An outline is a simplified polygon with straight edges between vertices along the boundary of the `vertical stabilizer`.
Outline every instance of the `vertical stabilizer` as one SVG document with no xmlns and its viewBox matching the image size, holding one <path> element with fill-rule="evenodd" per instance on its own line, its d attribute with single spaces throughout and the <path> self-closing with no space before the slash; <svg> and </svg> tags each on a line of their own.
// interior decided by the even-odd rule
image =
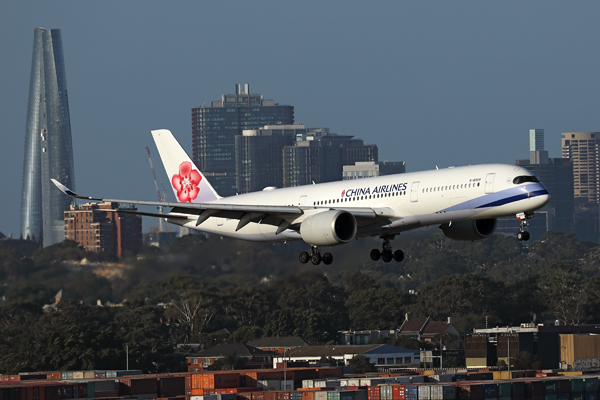
<svg viewBox="0 0 600 400">
<path fill-rule="evenodd" d="M 202 203 L 209 202 L 220 198 L 208 181 L 195 165 L 182 147 L 169 130 L 152 130 L 153 137 L 172 187 L 178 202 Z"/>
</svg>

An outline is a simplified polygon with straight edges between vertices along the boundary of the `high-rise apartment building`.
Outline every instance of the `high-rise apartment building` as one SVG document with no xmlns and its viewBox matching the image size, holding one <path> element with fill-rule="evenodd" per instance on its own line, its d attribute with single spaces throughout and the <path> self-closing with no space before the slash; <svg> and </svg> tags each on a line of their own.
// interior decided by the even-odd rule
<svg viewBox="0 0 600 400">
<path fill-rule="evenodd" d="M 394 174 L 405 173 L 405 161 L 393 162 L 386 161 L 374 162 L 370 162 L 357 162 L 353 165 L 343 165 L 343 180 L 348 180 L 364 178 L 381 176 Z"/>
<path fill-rule="evenodd" d="M 343 172 L 343 166 L 363 161 L 378 161 L 378 149 L 376 145 L 364 145 L 362 140 L 355 139 L 351 136 L 331 134 L 328 128 L 314 128 L 309 130 L 303 135 L 297 135 L 295 145 L 283 147 L 283 161 L 284 187 L 298 186 L 313 183 L 321 183 L 342 180 Z"/>
<path fill-rule="evenodd" d="M 34 31 L 34 40 L 26 128 L 21 207 L 21 233 L 24 238 L 43 237 L 43 245 L 47 246 L 64 240 L 64 231 L 63 212 L 69 209 L 71 199 L 62 193 L 50 182 L 53 177 L 71 188 L 75 188 L 73 155 L 68 98 L 61 32 L 57 29 L 49 30 L 37 27 Z"/>
<path fill-rule="evenodd" d="M 74 240 L 87 251 L 112 253 L 121 258 L 126 251 L 132 254 L 138 253 L 142 246 L 142 218 L 137 215 L 108 210 L 119 210 L 119 203 L 106 203 L 87 203 L 79 206 L 71 205 L 70 210 L 64 212 L 64 220 L 63 225 L 65 239 Z"/>
<path fill-rule="evenodd" d="M 267 125 L 274 125 L 279 124 L 288 125 L 294 123 L 294 107 L 289 105 L 280 105 L 272 100 L 265 100 L 261 94 L 250 94 L 248 84 L 242 85 L 237 84 L 235 94 L 223 94 L 221 101 L 213 101 L 210 107 L 203 105 L 192 109 L 192 138 L 193 160 L 200 170 L 211 180 L 211 184 L 221 196 L 235 195 L 236 191 L 235 137 L 242 134 L 243 130 L 257 129 Z"/>
<path fill-rule="evenodd" d="M 570 132 L 562 134 L 562 157 L 570 159 L 573 167 L 574 195 L 576 201 L 581 201 L 591 203 L 599 203 L 600 197 L 600 171 L 599 154 L 600 132 Z"/>
<path fill-rule="evenodd" d="M 292 125 L 268 125 L 256 130 L 244 130 L 242 135 L 235 136 L 236 164 L 236 180 L 238 193 L 245 193 L 263 190 L 267 187 L 283 187 L 283 147 L 293 145 L 297 135 L 301 136 L 307 132 L 305 126 L 300 124 Z"/>
</svg>

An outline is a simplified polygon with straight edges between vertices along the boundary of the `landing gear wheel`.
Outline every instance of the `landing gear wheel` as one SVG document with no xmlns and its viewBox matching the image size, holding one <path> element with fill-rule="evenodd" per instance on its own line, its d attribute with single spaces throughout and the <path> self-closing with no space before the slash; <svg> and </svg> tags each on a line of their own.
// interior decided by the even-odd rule
<svg viewBox="0 0 600 400">
<path fill-rule="evenodd" d="M 524 232 L 524 237 L 523 239 L 524 241 L 528 241 L 530 238 L 530 233 L 527 231 Z"/>
<path fill-rule="evenodd" d="M 382 258 L 384 262 L 388 263 L 389 262 L 393 259 L 393 255 L 391 251 L 392 250 L 384 250 L 382 254 Z"/>
<path fill-rule="evenodd" d="M 371 250 L 370 255 L 371 260 L 376 261 L 377 261 L 381 258 L 381 254 L 380 250 L 376 249 L 372 249 L 374 250 Z"/>
<path fill-rule="evenodd" d="M 397 250 L 393 253 L 393 257 L 396 262 L 402 262 L 404 259 L 404 254 L 401 250 Z"/>
<path fill-rule="evenodd" d="M 332 263 L 333 259 L 333 257 L 331 253 L 326 253 L 322 255 L 322 260 L 325 265 L 329 265 Z"/>
<path fill-rule="evenodd" d="M 308 253 L 305 251 L 301 251 L 299 255 L 299 261 L 304 264 L 306 264 L 308 261 L 310 257 Z"/>
<path fill-rule="evenodd" d="M 521 241 L 525 240 L 525 232 L 521 232 L 521 231 L 517 233 L 517 238 L 520 242 Z"/>
<path fill-rule="evenodd" d="M 319 265 L 321 261 L 321 257 L 320 253 L 313 253 L 310 258 L 313 265 Z"/>
</svg>

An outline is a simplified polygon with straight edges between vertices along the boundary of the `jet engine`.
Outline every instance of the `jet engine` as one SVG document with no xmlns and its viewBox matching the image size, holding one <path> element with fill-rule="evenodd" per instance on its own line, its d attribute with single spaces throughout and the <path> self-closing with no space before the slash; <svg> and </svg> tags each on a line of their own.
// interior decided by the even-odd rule
<svg viewBox="0 0 600 400">
<path fill-rule="evenodd" d="M 357 224 L 353 215 L 345 211 L 337 210 L 330 210 L 313 215 L 305 219 L 300 226 L 300 233 L 304 241 L 312 245 L 319 245 L 328 246 L 350 242 L 355 236 L 357 232 Z"/>
<path fill-rule="evenodd" d="M 471 241 L 484 239 L 492 235 L 495 231 L 497 222 L 496 219 L 483 219 L 481 220 L 473 220 L 454 222 L 450 224 L 444 224 L 440 226 L 445 236 L 451 239 L 459 241 Z"/>
</svg>

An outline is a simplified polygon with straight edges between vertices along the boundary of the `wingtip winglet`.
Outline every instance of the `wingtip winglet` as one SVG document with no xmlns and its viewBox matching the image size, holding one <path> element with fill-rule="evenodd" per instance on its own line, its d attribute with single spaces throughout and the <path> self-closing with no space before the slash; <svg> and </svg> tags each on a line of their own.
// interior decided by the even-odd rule
<svg viewBox="0 0 600 400">
<path fill-rule="evenodd" d="M 71 190 L 67 187 L 62 184 L 56 180 L 52 178 L 51 179 L 51 180 L 58 189 L 65 194 L 70 196 L 80 198 L 81 196 Z"/>
</svg>

